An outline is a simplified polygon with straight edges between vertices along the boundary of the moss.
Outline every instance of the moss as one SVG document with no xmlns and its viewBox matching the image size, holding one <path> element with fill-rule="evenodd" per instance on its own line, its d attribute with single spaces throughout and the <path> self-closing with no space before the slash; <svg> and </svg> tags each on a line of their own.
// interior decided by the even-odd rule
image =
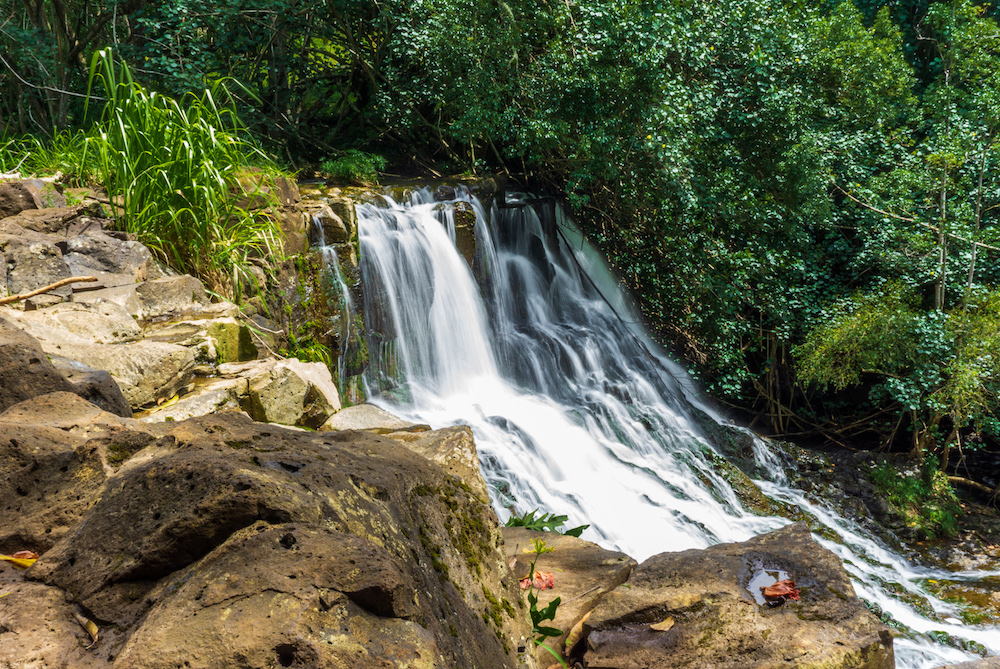
<svg viewBox="0 0 1000 669">
<path fill-rule="evenodd" d="M 132 444 L 115 441 L 109 444 L 107 448 L 107 459 L 109 464 L 116 467 L 121 465 L 129 459 L 136 453 L 144 447 L 146 443 L 138 444 Z"/>
<path fill-rule="evenodd" d="M 498 634 L 503 628 L 503 619 L 501 614 L 505 612 L 505 608 L 501 603 L 485 585 L 482 585 L 482 592 L 487 601 L 486 615 L 493 623 Z M 507 607 L 510 607 L 509 603 L 505 600 Z"/>
<path fill-rule="evenodd" d="M 449 577 L 449 568 L 441 559 L 442 556 L 440 547 L 433 543 L 422 526 L 419 531 L 419 538 L 423 547 L 431 557 L 432 566 L 439 575 L 443 578 Z"/>
</svg>

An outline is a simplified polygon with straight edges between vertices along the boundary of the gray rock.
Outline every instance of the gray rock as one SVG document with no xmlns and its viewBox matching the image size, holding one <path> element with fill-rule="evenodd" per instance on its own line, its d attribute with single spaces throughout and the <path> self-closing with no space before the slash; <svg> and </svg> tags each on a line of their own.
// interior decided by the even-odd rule
<svg viewBox="0 0 1000 669">
<path fill-rule="evenodd" d="M 65 207 L 67 203 L 62 191 L 63 187 L 51 180 L 39 179 L 26 179 L 25 183 L 30 184 L 38 193 L 40 205 L 39 208 L 52 208 Z"/>
<path fill-rule="evenodd" d="M 48 351 L 55 352 L 54 345 L 65 343 L 81 343 L 114 344 L 136 341 L 142 338 L 143 334 L 141 329 L 125 309 L 113 303 L 84 304 L 75 302 L 62 304 L 30 312 L 19 312 L 11 310 L 3 310 L 4 316 L 16 323 L 19 327 L 39 340 Z"/>
<path fill-rule="evenodd" d="M 71 360 L 57 356 L 50 356 L 51 363 L 74 385 L 74 392 L 80 397 L 106 412 L 129 418 L 133 415 L 131 408 L 118 385 L 108 371 L 95 369 L 77 361 Z"/>
<path fill-rule="evenodd" d="M 46 286 L 71 276 L 58 248 L 54 244 L 44 243 L 36 243 L 14 249 L 7 253 L 8 269 L 8 290 L 10 294 L 23 294 Z M 68 285 L 46 293 L 66 298 L 72 294 L 72 288 Z"/>
<path fill-rule="evenodd" d="M 151 423 L 180 421 L 228 410 L 239 411 L 249 397 L 249 381 L 243 377 L 234 379 L 214 379 L 198 384 L 193 392 L 186 395 L 176 403 L 169 406 L 155 407 L 138 419 L 144 422 Z"/>
<path fill-rule="evenodd" d="M 175 319 L 201 311 L 210 305 L 210 300 L 201 281 L 189 275 L 175 276 L 148 281 L 136 286 L 136 292 L 142 305 L 142 319 L 147 320 L 160 320 Z"/>
<path fill-rule="evenodd" d="M 352 231 L 338 215 L 326 203 L 309 203 L 313 206 L 306 207 L 305 214 L 310 220 L 309 231 L 311 244 L 327 244 L 344 243 L 351 241 Z"/>
<path fill-rule="evenodd" d="M 39 209 L 43 206 L 37 189 L 24 181 L 0 182 L 0 219 L 12 216 L 28 209 Z"/>
<path fill-rule="evenodd" d="M 57 354 L 79 361 L 93 368 L 107 370 L 118 384 L 125 398 L 132 408 L 142 407 L 173 396 L 190 383 L 196 361 L 195 353 L 191 349 L 171 344 L 144 340 L 137 342 L 112 346 L 95 344 L 65 344 L 56 346 Z"/>
<path fill-rule="evenodd" d="M 485 502 L 489 502 L 488 488 L 481 472 L 476 445 L 471 428 L 467 426 L 457 426 L 431 431 L 422 431 L 428 426 L 415 426 L 419 431 L 394 431 L 387 435 L 398 442 L 441 466 L 446 471 L 466 483 L 479 498 Z"/>
<path fill-rule="evenodd" d="M 63 239 L 68 239 L 92 230 L 101 230 L 110 222 L 101 216 L 100 205 L 93 204 L 32 210 L 26 210 L 14 216 L 5 219 L 7 223 L 15 224 L 27 230 L 42 233 Z"/>
<path fill-rule="evenodd" d="M 626 585 L 606 594 L 582 628 L 586 638 L 585 665 L 595 669 L 654 666 L 742 669 L 758 667 L 791 666 L 807 668 L 891 669 L 894 665 L 892 633 L 858 600 L 838 557 L 815 543 L 804 523 L 797 523 L 745 542 L 653 556 L 636 568 Z M 756 603 L 754 595 L 760 596 L 754 576 L 786 572 L 801 590 L 801 601 L 787 601 L 776 607 Z"/>
<path fill-rule="evenodd" d="M 251 413 L 256 420 L 289 425 L 300 425 L 319 429 L 330 416 L 341 409 L 339 394 L 328 369 L 323 363 L 304 363 L 294 359 L 278 361 L 269 367 L 259 366 L 254 368 L 250 380 L 250 399 Z"/>
<path fill-rule="evenodd" d="M 147 266 L 153 263 L 152 256 L 148 248 L 136 241 L 123 241 L 110 236 L 99 230 L 94 230 L 66 240 L 63 251 L 68 263 L 71 254 L 75 263 L 106 273 L 131 275 L 136 278 L 145 279 Z"/>
</svg>

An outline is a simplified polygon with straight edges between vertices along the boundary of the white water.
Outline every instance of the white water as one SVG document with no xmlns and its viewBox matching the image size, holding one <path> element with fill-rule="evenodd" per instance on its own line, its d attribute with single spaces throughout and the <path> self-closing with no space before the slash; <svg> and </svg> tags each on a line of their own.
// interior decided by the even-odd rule
<svg viewBox="0 0 1000 669">
<path fill-rule="evenodd" d="M 698 395 L 686 377 L 652 345 L 600 257 L 556 210 L 544 224 L 532 207 L 492 211 L 493 224 L 487 224 L 480 204 L 465 191 L 458 196 L 476 209 L 477 265 L 485 276 L 478 282 L 456 249 L 454 218 L 423 191 L 404 207 L 387 198 L 388 210 L 359 205 L 359 231 L 367 317 L 383 336 L 369 346 L 383 361 L 367 374 L 372 400 L 407 418 L 436 426 L 470 424 L 475 434 L 482 467 L 500 518 L 535 509 L 569 515 L 568 526 L 591 524 L 583 537 L 643 560 L 652 554 L 742 540 L 788 523 L 782 518 L 761 518 L 744 511 L 736 495 L 710 464 L 710 448 L 690 416 Z M 875 602 L 913 633 L 940 631 L 981 643 L 993 654 L 1000 653 L 1000 629 L 957 625 L 953 606 L 931 598 L 920 586 L 921 579 L 956 577 L 916 568 L 787 485 L 777 460 L 762 441 L 757 441 L 757 456 L 772 472 L 772 481 L 758 482 L 769 496 L 796 504 L 843 539 L 840 543 L 819 540 L 844 560 L 860 597 Z M 920 669 L 977 657 L 912 634 L 896 642 L 897 667 Z M 881 584 L 895 583 L 924 599 L 934 613 L 925 617 L 889 594 Z"/>
</svg>

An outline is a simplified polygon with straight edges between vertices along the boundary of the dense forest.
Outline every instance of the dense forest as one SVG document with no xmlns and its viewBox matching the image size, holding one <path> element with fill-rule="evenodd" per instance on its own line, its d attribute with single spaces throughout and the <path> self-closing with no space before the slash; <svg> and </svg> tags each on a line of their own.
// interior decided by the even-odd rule
<svg viewBox="0 0 1000 669">
<path fill-rule="evenodd" d="M 650 325 L 717 397 L 775 435 L 868 448 L 889 447 L 945 465 L 958 451 L 992 446 L 1000 432 L 1000 226 L 1000 32 L 993 7 L 964 0 L 826 0 L 381 0 L 0 0 L 0 128 L 6 148 L 32 141 L 50 154 L 83 141 L 103 112 L 87 100 L 94 53 L 108 46 L 144 87 L 175 99 L 224 85 L 255 143 L 292 169 L 340 157 L 379 162 L 383 157 L 394 170 L 438 174 L 501 172 L 532 189 L 561 195 L 637 297 Z"/>
</svg>

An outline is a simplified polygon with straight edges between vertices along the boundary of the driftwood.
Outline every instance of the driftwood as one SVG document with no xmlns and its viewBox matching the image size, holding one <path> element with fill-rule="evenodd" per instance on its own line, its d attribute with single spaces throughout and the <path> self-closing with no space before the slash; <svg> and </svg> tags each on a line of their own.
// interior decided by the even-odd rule
<svg viewBox="0 0 1000 669">
<path fill-rule="evenodd" d="M 996 488 L 991 488 L 981 483 L 957 476 L 948 476 L 948 481 L 953 485 L 959 486 L 971 491 L 977 492 L 989 498 L 991 502 L 1000 494 L 1000 485 Z"/>
<path fill-rule="evenodd" d="M 79 276 L 66 278 L 49 285 L 43 287 L 26 293 L 10 296 L 0 299 L 0 305 L 2 305 L 27 299 L 42 294 L 46 293 L 72 283 L 81 282 L 93 282 L 99 279 L 93 276 Z"/>
</svg>

